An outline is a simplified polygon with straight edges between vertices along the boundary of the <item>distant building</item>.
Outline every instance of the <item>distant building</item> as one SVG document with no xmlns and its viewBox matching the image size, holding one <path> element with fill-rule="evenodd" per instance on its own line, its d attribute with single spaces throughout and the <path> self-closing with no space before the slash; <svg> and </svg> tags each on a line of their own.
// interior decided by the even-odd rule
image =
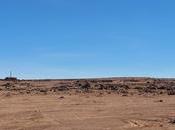
<svg viewBox="0 0 175 130">
<path fill-rule="evenodd" d="M 10 81 L 16 81 L 19 80 L 15 77 L 7 77 L 3 80 Z"/>
<path fill-rule="evenodd" d="M 13 77 L 12 74 L 12 72 L 10 72 L 10 76 L 5 78 L 4 80 L 9 81 L 17 81 L 18 80 L 17 77 Z"/>
</svg>

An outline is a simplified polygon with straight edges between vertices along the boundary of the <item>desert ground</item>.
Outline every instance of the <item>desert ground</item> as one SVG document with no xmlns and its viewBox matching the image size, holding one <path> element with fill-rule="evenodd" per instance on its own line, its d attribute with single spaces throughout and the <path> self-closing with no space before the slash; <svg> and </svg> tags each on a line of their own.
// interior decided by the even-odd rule
<svg viewBox="0 0 175 130">
<path fill-rule="evenodd" d="M 98 79 L 66 80 L 16 80 L 12 81 L 8 80 L 0 80 L 0 130 L 175 130 L 175 79 L 163 79 L 141 78 L 109 78 L 107 79 Z"/>
</svg>

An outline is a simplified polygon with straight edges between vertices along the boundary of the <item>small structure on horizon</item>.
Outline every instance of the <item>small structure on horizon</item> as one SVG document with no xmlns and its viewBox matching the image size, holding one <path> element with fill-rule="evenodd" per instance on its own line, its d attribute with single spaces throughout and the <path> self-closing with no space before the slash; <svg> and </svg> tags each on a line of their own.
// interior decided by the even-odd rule
<svg viewBox="0 0 175 130">
<path fill-rule="evenodd" d="M 12 74 L 11 70 L 10 72 L 10 76 L 5 78 L 6 81 L 17 81 L 18 80 L 17 77 L 13 77 Z"/>
</svg>

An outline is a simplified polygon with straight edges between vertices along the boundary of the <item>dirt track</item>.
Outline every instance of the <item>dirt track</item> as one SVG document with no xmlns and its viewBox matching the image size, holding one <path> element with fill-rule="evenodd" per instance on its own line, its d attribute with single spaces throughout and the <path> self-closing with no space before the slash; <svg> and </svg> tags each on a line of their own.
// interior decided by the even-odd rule
<svg viewBox="0 0 175 130">
<path fill-rule="evenodd" d="M 139 97 L 135 96 L 129 97 L 123 97 L 111 94 L 100 97 L 99 96 L 83 94 L 84 95 L 49 95 L 31 96 L 27 95 L 6 97 L 1 97 L 0 104 L 0 130 L 44 130 L 42 129 L 50 130 L 175 130 L 175 125 L 169 123 L 170 119 L 171 118 L 175 117 L 175 97 L 173 96 Z M 60 96 L 64 96 L 64 98 L 60 98 Z M 164 102 L 160 102 L 161 99 Z"/>
<path fill-rule="evenodd" d="M 46 88 L 58 82 L 59 81 L 43 82 L 32 82 L 33 86 L 36 86 L 40 88 L 41 93 L 27 93 L 23 92 L 20 88 L 19 84 L 24 86 L 24 82 L 19 82 L 15 85 L 19 88 L 15 90 L 13 85 L 12 89 L 4 88 L 3 84 L 6 84 L 6 80 L 1 82 L 2 85 L 0 95 L 0 130 L 67 130 L 175 130 L 175 96 L 171 96 L 166 94 L 157 94 L 157 90 L 155 91 L 156 93 L 137 94 L 131 90 L 127 95 L 118 93 L 111 91 L 110 93 L 106 90 L 91 92 L 92 91 L 84 92 L 75 91 L 71 92 L 67 90 L 57 92 L 53 92 L 43 93 L 43 87 Z"/>
</svg>

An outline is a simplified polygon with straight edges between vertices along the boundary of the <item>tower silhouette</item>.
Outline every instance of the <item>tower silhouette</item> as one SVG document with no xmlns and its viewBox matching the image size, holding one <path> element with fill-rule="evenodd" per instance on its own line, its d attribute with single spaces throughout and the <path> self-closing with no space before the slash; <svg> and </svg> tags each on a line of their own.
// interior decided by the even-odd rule
<svg viewBox="0 0 175 130">
<path fill-rule="evenodd" d="M 12 76 L 12 71 L 10 71 L 10 79 Z"/>
</svg>

